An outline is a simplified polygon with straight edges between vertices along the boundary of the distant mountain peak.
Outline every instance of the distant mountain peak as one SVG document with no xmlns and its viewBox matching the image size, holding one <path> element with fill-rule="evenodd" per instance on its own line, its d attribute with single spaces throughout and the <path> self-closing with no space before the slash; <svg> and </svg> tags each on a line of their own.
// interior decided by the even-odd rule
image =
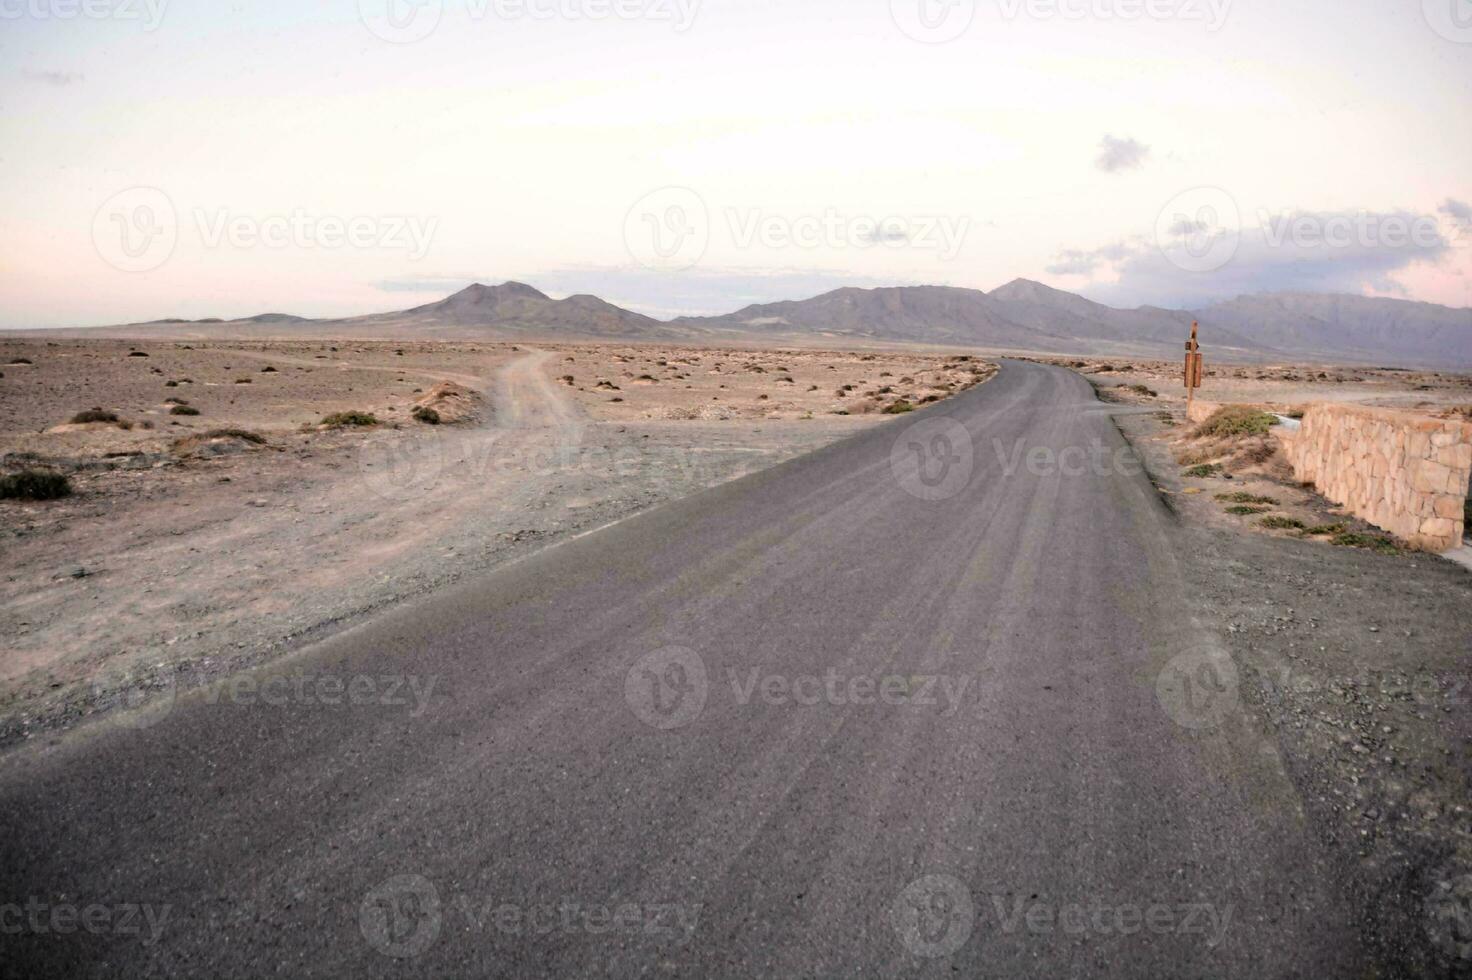
<svg viewBox="0 0 1472 980">
<path fill-rule="evenodd" d="M 530 285 L 515 281 L 508 281 L 491 287 L 477 281 L 450 296 L 444 302 L 461 301 L 480 302 L 519 298 L 547 300 L 548 296 Z"/>
<path fill-rule="evenodd" d="M 991 291 L 988 295 L 996 299 L 1007 301 L 1034 301 L 1050 299 L 1059 299 L 1076 300 L 1080 298 L 1075 294 L 1064 291 L 1037 281 L 1024 278 L 1017 278 Z"/>
</svg>

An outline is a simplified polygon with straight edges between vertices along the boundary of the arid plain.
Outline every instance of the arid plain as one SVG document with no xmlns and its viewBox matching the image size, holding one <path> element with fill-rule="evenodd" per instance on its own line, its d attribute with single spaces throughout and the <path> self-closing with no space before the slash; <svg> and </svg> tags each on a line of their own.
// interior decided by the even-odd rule
<svg viewBox="0 0 1472 980">
<path fill-rule="evenodd" d="M 376 609 L 646 508 L 777 462 L 986 379 L 995 368 L 974 355 L 716 349 L 507 343 L 38 341 L 0 340 L 0 447 L 6 473 L 31 467 L 67 475 L 73 492 L 61 500 L 0 505 L 7 566 L 0 601 L 0 628 L 12 639 L 0 675 L 0 738 L 9 741 L 110 708 L 186 688 L 281 653 Z"/>
</svg>

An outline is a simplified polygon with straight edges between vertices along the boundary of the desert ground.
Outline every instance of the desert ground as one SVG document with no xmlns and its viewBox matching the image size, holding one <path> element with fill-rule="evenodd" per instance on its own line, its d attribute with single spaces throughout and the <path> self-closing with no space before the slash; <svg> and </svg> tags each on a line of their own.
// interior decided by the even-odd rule
<svg viewBox="0 0 1472 980">
<path fill-rule="evenodd" d="M 56 501 L 0 501 L 0 534 L 6 558 L 0 624 L 8 640 L 0 669 L 0 743 L 60 738 L 60 730 L 284 656 L 416 596 L 671 500 L 796 456 L 992 377 L 992 354 L 885 351 L 743 350 L 647 345 L 322 341 L 163 342 L 0 340 L 0 471 L 39 468 L 68 475 L 73 493 Z M 1426 964 L 1434 953 L 1396 945 L 1418 931 L 1425 891 L 1472 862 L 1472 682 L 1466 667 L 1472 580 L 1467 569 L 1437 556 L 1410 551 L 1297 483 L 1266 437 L 1205 438 L 1187 419 L 1175 364 L 1046 357 L 1089 378 L 1193 543 L 1187 586 L 1200 601 L 1180 612 L 1225 636 L 1241 674 L 1229 679 L 1255 711 L 1250 738 L 1282 759 L 1316 828 L 1363 896 L 1365 935 L 1393 961 Z M 1212 368 L 1199 397 L 1291 414 L 1312 400 L 1350 400 L 1440 415 L 1472 404 L 1472 378 L 1449 373 L 1297 365 L 1225 367 Z M 1194 460 L 1221 459 L 1221 471 L 1193 477 Z"/>
<path fill-rule="evenodd" d="M 9 639 L 0 669 L 0 741 L 12 742 L 112 707 L 199 683 L 282 653 L 412 595 L 818 446 L 988 378 L 994 367 L 974 356 L 883 352 L 747 351 L 583 345 L 321 342 L 152 342 L 0 340 L 0 456 L 6 474 L 30 467 L 67 474 L 74 492 L 60 501 L 5 501 L 0 507 L 6 566 L 0 597 L 0 628 Z"/>
</svg>

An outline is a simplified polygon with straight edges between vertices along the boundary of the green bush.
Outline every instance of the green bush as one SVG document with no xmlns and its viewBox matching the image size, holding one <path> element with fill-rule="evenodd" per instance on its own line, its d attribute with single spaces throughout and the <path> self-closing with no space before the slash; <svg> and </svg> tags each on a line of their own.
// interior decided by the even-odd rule
<svg viewBox="0 0 1472 980">
<path fill-rule="evenodd" d="M 352 426 L 375 426 L 380 424 L 378 419 L 371 413 L 355 411 L 349 411 L 330 414 L 322 419 L 321 425 L 332 428 Z"/>
<path fill-rule="evenodd" d="M 1194 465 L 1184 471 L 1184 476 L 1192 478 L 1208 478 L 1222 473 L 1222 465 L 1213 463 Z"/>
<path fill-rule="evenodd" d="M 1301 530 L 1306 527 L 1300 520 L 1279 515 L 1273 515 L 1259 520 L 1258 524 L 1264 528 L 1277 529 L 1290 529 Z"/>
<path fill-rule="evenodd" d="M 910 403 L 903 399 L 899 399 L 883 409 L 883 414 L 902 414 L 914 411 L 915 407 Z"/>
<path fill-rule="evenodd" d="M 1268 509 L 1262 506 L 1244 505 L 1235 505 L 1230 507 L 1226 508 L 1226 512 L 1230 514 L 1242 516 L 1262 513 Z"/>
<path fill-rule="evenodd" d="M 29 500 L 51 500 L 66 497 L 72 492 L 68 478 L 64 474 L 34 469 L 26 469 L 0 478 L 0 499 Z"/>
<path fill-rule="evenodd" d="M 438 412 L 433 408 L 426 406 L 416 406 L 411 413 L 414 419 L 427 424 L 436 425 L 440 424 L 441 418 Z"/>
</svg>

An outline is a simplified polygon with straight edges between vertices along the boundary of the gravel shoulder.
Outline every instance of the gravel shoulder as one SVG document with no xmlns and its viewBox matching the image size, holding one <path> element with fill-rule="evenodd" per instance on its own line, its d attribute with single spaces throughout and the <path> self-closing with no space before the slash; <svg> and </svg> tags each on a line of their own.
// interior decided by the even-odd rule
<svg viewBox="0 0 1472 980">
<path fill-rule="evenodd" d="M 1154 415 L 1127 413 L 1117 418 L 1182 523 L 1190 558 L 1183 567 L 1196 612 L 1224 638 L 1236 668 L 1236 677 L 1220 678 L 1219 697 L 1238 700 L 1250 723 L 1279 752 L 1321 840 L 1343 866 L 1353 905 L 1363 911 L 1362 932 L 1380 960 L 1400 976 L 1456 976 L 1472 968 L 1472 662 L 1472 573 L 1435 555 L 1411 552 L 1392 554 L 1329 545 L 1326 541 L 1265 534 L 1224 520 L 1212 495 L 1191 491 L 1168 447 L 1170 432 Z M 1305 505 L 1330 514 L 1329 503 L 1295 486 Z"/>
</svg>

